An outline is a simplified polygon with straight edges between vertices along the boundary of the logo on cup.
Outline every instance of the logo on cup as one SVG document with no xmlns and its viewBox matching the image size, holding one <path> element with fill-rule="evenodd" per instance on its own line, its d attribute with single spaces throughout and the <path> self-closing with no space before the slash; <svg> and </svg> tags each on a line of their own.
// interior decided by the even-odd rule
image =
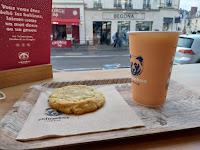
<svg viewBox="0 0 200 150">
<path fill-rule="evenodd" d="M 131 58 L 130 57 L 131 61 L 131 71 L 132 75 L 137 76 L 138 76 L 142 73 L 144 68 L 143 65 L 143 58 L 140 56 L 136 57 L 138 56 L 134 57 L 136 56 L 130 56 Z"/>
<path fill-rule="evenodd" d="M 56 110 L 52 108 L 47 108 L 45 111 L 45 115 L 50 116 L 58 116 L 64 114 L 60 111 Z"/>
</svg>

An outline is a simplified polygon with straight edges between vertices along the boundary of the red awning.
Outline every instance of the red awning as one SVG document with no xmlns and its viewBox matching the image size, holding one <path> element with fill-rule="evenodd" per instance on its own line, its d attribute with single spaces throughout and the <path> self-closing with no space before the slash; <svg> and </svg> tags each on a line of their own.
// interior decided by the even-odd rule
<svg viewBox="0 0 200 150">
<path fill-rule="evenodd" d="M 68 25 L 77 25 L 78 27 L 79 23 L 79 19 L 75 18 L 63 19 L 65 18 L 52 18 L 51 20 L 52 24 Z"/>
</svg>

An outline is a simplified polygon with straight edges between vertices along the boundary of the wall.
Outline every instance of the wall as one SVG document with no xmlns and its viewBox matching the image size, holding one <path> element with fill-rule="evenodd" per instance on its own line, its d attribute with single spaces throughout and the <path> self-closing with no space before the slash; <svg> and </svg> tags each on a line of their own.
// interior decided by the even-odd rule
<svg viewBox="0 0 200 150">
<path fill-rule="evenodd" d="M 160 17 L 162 18 L 166 17 L 173 18 L 173 24 L 169 24 L 169 29 L 172 29 L 172 31 L 176 31 L 176 24 L 174 23 L 175 21 L 175 17 L 176 17 L 180 16 L 178 10 L 172 9 L 164 9 L 164 8 L 160 10 Z M 160 19 L 159 21 L 161 21 Z"/>
<path fill-rule="evenodd" d="M 84 0 L 84 3 L 87 4 L 87 8 L 93 8 L 93 4 L 94 0 Z"/>
<path fill-rule="evenodd" d="M 101 0 L 102 2 L 103 8 L 108 9 L 112 9 L 114 6 L 114 0 Z"/>
<path fill-rule="evenodd" d="M 134 0 L 133 3 L 133 9 L 143 9 L 143 0 Z"/>
</svg>

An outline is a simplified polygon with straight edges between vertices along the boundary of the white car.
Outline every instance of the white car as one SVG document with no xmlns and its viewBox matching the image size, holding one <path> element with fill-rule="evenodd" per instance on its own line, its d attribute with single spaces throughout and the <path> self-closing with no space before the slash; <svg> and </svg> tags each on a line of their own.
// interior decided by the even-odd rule
<svg viewBox="0 0 200 150">
<path fill-rule="evenodd" d="M 174 62 L 174 64 L 189 64 L 196 63 L 200 61 L 200 34 L 191 34 L 189 35 L 180 35 L 179 38 L 177 46 L 176 51 Z"/>
</svg>

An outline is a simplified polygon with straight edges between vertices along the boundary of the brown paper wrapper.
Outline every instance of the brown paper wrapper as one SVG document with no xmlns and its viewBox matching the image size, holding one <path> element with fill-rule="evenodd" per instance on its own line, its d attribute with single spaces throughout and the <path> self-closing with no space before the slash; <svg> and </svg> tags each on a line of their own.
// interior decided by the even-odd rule
<svg viewBox="0 0 200 150">
<path fill-rule="evenodd" d="M 23 127 L 19 133 L 16 139 L 21 141 L 25 141 L 42 139 L 50 137 L 59 137 L 75 135 L 106 131 L 122 129 L 129 128 L 140 127 L 144 126 L 144 124 L 137 115 L 134 111 L 126 102 L 115 88 L 114 86 L 106 86 L 97 89 L 102 91 L 106 99 L 104 104 L 101 108 L 96 111 L 88 113 L 81 115 L 73 115 L 65 114 L 61 112 L 51 108 L 48 101 L 49 96 L 52 92 L 52 90 L 48 90 L 41 93 L 37 101 L 25 123 Z"/>
</svg>

